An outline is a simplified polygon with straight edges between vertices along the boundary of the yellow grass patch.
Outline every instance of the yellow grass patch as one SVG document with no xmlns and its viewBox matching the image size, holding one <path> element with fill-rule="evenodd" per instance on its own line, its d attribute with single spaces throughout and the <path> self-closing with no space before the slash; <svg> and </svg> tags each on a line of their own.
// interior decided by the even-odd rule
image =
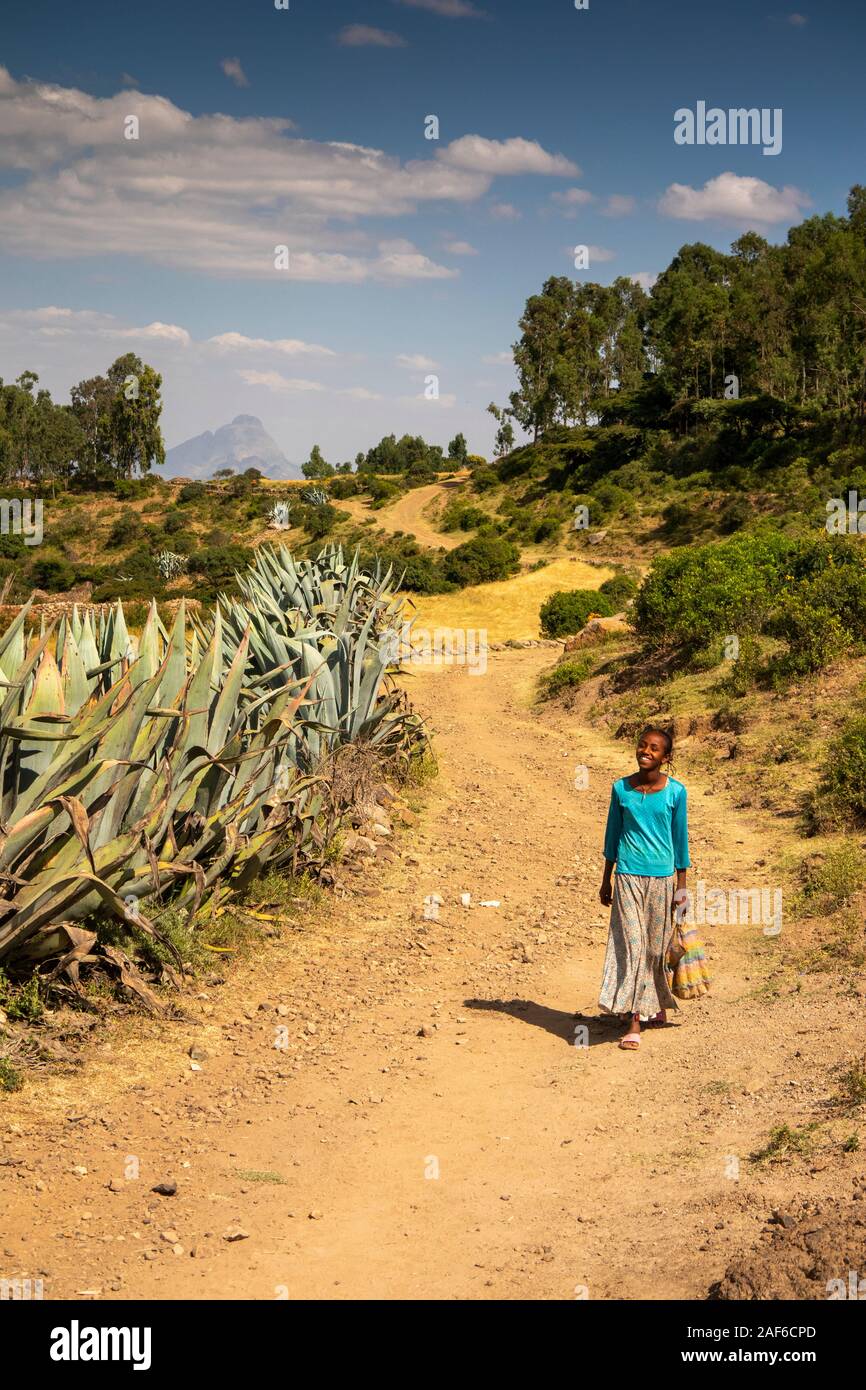
<svg viewBox="0 0 866 1390">
<path fill-rule="evenodd" d="M 542 604 L 554 592 L 581 588 L 596 589 L 616 572 L 611 568 L 590 565 L 575 557 L 563 557 L 534 572 L 525 572 L 507 580 L 469 587 L 450 594 L 438 595 L 404 595 L 416 602 L 415 626 L 433 630 L 438 627 L 486 629 L 488 641 L 540 638 L 539 612 Z"/>
</svg>

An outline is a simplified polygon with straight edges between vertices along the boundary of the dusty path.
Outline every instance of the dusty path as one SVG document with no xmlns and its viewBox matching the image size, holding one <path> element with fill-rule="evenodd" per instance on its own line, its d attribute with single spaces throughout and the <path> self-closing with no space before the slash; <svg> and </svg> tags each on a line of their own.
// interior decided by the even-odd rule
<svg viewBox="0 0 866 1390">
<path fill-rule="evenodd" d="M 360 498 L 351 498 L 340 501 L 336 504 L 340 509 L 348 511 L 357 521 L 373 518 L 377 526 L 390 533 L 402 532 L 413 537 L 422 547 L 454 549 L 468 538 L 465 532 L 444 533 L 434 528 L 425 514 L 428 508 L 437 499 L 447 500 L 449 490 L 458 485 L 456 479 L 452 482 L 438 482 L 412 489 L 392 503 L 380 509 L 373 510 Z"/>
<path fill-rule="evenodd" d="M 754 926 L 715 930 L 717 989 L 711 1000 L 683 1008 L 674 1026 L 648 1035 L 638 1056 L 615 1049 L 609 1027 L 592 1024 L 587 1047 L 574 1047 L 575 1009 L 594 1010 L 607 925 L 596 897 L 601 831 L 611 778 L 624 770 L 622 748 L 592 736 L 561 711 L 535 712 L 527 703 L 536 675 L 552 654 L 536 649 L 496 654 L 483 678 L 458 670 L 417 678 L 413 696 L 436 724 L 442 770 L 419 826 L 401 836 L 402 856 L 364 876 L 364 892 L 332 906 L 330 921 L 281 942 L 225 989 L 205 988 L 188 1005 L 197 1022 L 122 1026 L 79 1077 L 36 1083 L 0 1107 L 1 1275 L 43 1277 L 46 1297 L 531 1299 L 701 1297 L 736 1248 L 753 1243 L 791 1178 L 746 1162 L 773 1122 L 803 1123 L 819 1090 L 827 1035 L 820 981 L 791 999 L 748 998 L 761 982 Z M 761 883 L 767 840 L 702 785 L 691 783 L 694 874 L 719 885 Z M 833 1055 L 856 1037 L 863 1002 L 835 999 Z M 437 890 L 445 900 L 439 921 L 421 920 L 422 897 Z M 818 1165 L 799 1177 L 818 1196 L 829 1179 Z M 459 892 L 501 901 L 501 908 L 460 907 Z M 175 1197 L 152 1195 L 154 1183 L 177 1180 Z M 274 1050 L 278 1025 L 289 1027 L 289 1051 Z M 194 1042 L 208 1054 L 193 1071 L 186 1050 Z M 588 789 L 574 789 L 577 765 L 589 768 Z"/>
</svg>

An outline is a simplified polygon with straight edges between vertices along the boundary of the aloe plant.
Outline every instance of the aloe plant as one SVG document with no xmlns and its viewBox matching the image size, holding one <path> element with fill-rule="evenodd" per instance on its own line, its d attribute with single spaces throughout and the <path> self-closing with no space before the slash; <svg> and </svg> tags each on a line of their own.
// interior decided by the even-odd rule
<svg viewBox="0 0 866 1390">
<path fill-rule="evenodd" d="M 167 631 L 153 602 L 137 640 L 130 635 L 121 603 L 93 620 L 77 610 L 37 637 L 27 628 L 32 605 L 25 605 L 0 639 L 0 962 L 25 951 L 29 960 L 58 952 L 57 926 L 105 910 L 141 931 L 157 934 L 162 902 L 194 909 L 219 886 L 237 889 L 269 865 L 291 867 L 322 854 L 323 759 L 341 744 L 365 739 L 389 755 L 407 757 L 424 734 L 393 680 L 380 636 L 400 620 L 402 608 L 391 592 L 392 571 L 367 573 L 332 546 L 313 561 L 296 562 L 284 547 L 259 551 L 252 567 L 237 579 L 242 600 L 222 597 L 210 617 L 188 619 L 183 601 Z"/>
</svg>

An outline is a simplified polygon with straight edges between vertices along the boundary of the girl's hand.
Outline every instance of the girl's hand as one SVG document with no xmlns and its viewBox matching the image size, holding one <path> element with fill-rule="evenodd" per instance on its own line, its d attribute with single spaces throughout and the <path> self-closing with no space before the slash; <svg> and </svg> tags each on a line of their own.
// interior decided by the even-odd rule
<svg viewBox="0 0 866 1390">
<path fill-rule="evenodd" d="M 603 880 L 599 892 L 599 897 L 603 906 L 607 907 L 611 905 L 613 894 L 612 883 L 608 880 Z"/>
</svg>

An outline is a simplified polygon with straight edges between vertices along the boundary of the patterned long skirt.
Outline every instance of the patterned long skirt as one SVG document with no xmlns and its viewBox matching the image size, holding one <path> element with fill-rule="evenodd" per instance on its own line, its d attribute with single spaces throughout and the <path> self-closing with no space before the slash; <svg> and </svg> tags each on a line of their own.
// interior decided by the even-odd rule
<svg viewBox="0 0 866 1390">
<path fill-rule="evenodd" d="M 677 876 L 657 877 L 616 874 L 607 947 L 599 1002 L 602 1011 L 615 1014 L 638 1014 L 643 1018 L 650 1018 L 664 1008 L 675 1009 L 679 1006 L 669 987 L 665 971 L 665 961 L 673 928 L 672 905 Z"/>
</svg>

